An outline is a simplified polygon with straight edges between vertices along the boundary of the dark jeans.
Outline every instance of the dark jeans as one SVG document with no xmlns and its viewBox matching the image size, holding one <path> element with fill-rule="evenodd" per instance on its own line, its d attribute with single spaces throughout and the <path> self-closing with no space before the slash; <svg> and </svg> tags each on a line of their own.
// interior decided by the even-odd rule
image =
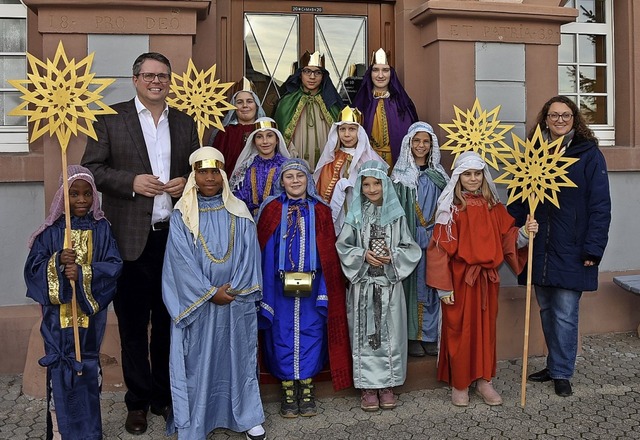
<svg viewBox="0 0 640 440">
<path fill-rule="evenodd" d="M 125 397 L 125 402 L 128 410 L 146 410 L 151 406 L 159 408 L 171 404 L 169 371 L 170 328 L 171 320 L 162 299 L 161 277 L 168 230 L 150 232 L 146 246 L 140 257 L 134 261 L 124 261 L 122 274 L 118 281 L 118 290 L 114 300 L 114 307 L 118 320 L 122 352 L 122 370 L 127 391 Z M 151 327 L 149 336 L 149 322 Z"/>
</svg>

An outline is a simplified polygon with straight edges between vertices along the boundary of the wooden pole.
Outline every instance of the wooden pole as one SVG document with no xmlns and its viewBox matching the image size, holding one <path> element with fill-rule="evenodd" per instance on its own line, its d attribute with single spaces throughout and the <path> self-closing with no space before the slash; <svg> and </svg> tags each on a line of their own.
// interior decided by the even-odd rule
<svg viewBox="0 0 640 440">
<path fill-rule="evenodd" d="M 63 190 L 65 214 L 65 239 L 64 248 L 68 249 L 72 249 L 71 232 L 71 218 L 69 196 L 68 171 L 67 166 L 67 156 L 64 148 L 62 151 L 62 170 Z M 75 356 L 77 361 L 81 363 L 81 352 L 79 334 L 78 316 L 76 294 L 76 284 L 74 280 L 70 280 L 72 291 L 72 301 L 71 299 L 73 332 L 74 336 Z M 80 371 L 76 374 L 82 375 L 82 371 Z"/>
<path fill-rule="evenodd" d="M 521 407 L 525 408 L 526 400 L 526 387 L 527 375 L 528 353 L 530 318 L 531 288 L 532 288 L 532 270 L 533 248 L 533 240 L 536 234 L 528 233 L 529 237 L 527 267 L 527 280 L 526 289 L 525 312 L 524 335 L 521 386 Z M 530 218 L 533 218 L 533 212 L 530 213 Z"/>
</svg>

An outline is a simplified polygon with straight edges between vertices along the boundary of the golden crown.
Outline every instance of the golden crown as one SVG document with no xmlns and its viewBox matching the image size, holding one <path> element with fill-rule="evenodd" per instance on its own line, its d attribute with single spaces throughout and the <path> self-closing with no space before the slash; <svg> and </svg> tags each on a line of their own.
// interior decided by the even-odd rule
<svg viewBox="0 0 640 440">
<path fill-rule="evenodd" d="M 247 78 L 243 76 L 240 80 L 235 83 L 234 84 L 231 89 L 231 96 L 235 95 L 236 93 L 241 91 L 248 92 L 254 92 L 255 94 L 256 89 L 255 84 Z"/>
<path fill-rule="evenodd" d="M 198 161 L 194 163 L 193 168 L 195 170 L 203 169 L 216 168 L 222 170 L 224 169 L 224 163 L 220 161 L 213 159 L 203 159 L 205 160 Z"/>
<path fill-rule="evenodd" d="M 344 122 L 362 124 L 362 113 L 358 109 L 354 107 L 350 107 L 346 106 L 342 110 L 338 116 L 338 122 Z"/>
<path fill-rule="evenodd" d="M 277 123 L 275 121 L 271 120 L 265 120 L 267 119 L 255 122 L 254 128 L 255 130 L 268 129 L 278 129 Z"/>
<path fill-rule="evenodd" d="M 325 56 L 321 54 L 317 51 L 311 54 L 309 51 L 305 51 L 301 58 L 299 67 L 302 68 L 310 66 L 314 67 L 325 68 Z"/>
<path fill-rule="evenodd" d="M 371 65 L 378 64 L 385 64 L 390 65 L 390 54 L 383 49 L 381 48 L 372 53 L 371 64 Z"/>
</svg>

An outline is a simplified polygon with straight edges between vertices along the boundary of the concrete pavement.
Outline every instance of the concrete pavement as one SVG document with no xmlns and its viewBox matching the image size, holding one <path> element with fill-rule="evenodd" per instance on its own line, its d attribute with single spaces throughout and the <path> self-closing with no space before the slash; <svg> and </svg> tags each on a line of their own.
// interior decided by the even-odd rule
<svg viewBox="0 0 640 440">
<path fill-rule="evenodd" d="M 526 408 L 520 407 L 520 386 L 521 360 L 499 362 L 495 387 L 502 394 L 504 405 L 490 408 L 472 393 L 469 408 L 458 408 L 450 405 L 450 392 L 446 387 L 402 393 L 396 410 L 365 413 L 359 407 L 359 399 L 356 392 L 318 399 L 319 415 L 311 418 L 283 419 L 278 415 L 279 403 L 265 403 L 266 420 L 265 425 L 269 440 L 284 439 L 364 439 L 524 439 L 640 439 L 640 340 L 635 333 L 583 336 L 582 354 L 578 357 L 576 375 L 572 381 L 574 394 L 566 399 L 555 395 L 552 383 L 528 383 Z M 45 425 L 45 402 L 21 395 L 21 376 L 0 376 L 0 440 L 44 439 Z M 150 415 L 149 429 L 145 435 L 133 436 L 125 432 L 123 425 L 126 414 L 122 392 L 109 392 L 102 395 L 104 439 L 108 440 L 123 439 L 129 440 L 176 439 L 165 435 L 162 417 Z M 217 429 L 207 439 L 243 439 L 245 435 Z M 529 373 L 544 367 L 544 358 L 529 358 Z"/>
</svg>

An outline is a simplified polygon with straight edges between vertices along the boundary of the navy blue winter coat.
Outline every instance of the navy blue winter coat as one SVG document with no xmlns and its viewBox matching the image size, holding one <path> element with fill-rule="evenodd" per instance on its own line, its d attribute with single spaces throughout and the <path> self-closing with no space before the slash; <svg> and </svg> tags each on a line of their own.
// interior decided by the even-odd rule
<svg viewBox="0 0 640 440">
<path fill-rule="evenodd" d="M 598 265 L 603 255 L 608 239 L 608 234 L 611 218 L 611 205 L 606 162 L 595 141 L 587 140 L 576 135 L 565 152 L 565 156 L 580 159 L 568 167 L 568 178 L 578 186 L 576 188 L 562 187 L 558 193 L 559 209 L 548 201 L 537 206 L 535 218 L 539 224 L 539 231 L 534 240 L 532 282 L 537 285 L 563 288 L 578 291 L 593 291 L 598 289 Z M 524 224 L 528 210 L 528 204 L 514 203 L 507 208 L 519 226 Z M 598 264 L 588 267 L 584 266 L 584 260 L 592 260 Z"/>
</svg>

